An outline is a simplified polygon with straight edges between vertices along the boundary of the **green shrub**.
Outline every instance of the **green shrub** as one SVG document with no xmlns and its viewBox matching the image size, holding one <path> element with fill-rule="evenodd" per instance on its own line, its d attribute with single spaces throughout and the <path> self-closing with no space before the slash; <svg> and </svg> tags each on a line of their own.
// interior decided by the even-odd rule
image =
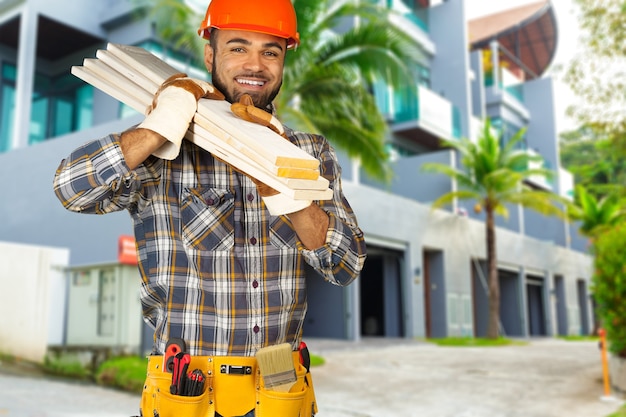
<svg viewBox="0 0 626 417">
<path fill-rule="evenodd" d="M 427 340 L 443 347 L 483 347 L 517 345 L 522 345 L 526 344 L 525 342 L 517 341 L 500 337 L 496 339 L 465 337 L 447 337 L 445 338 L 431 338 Z"/>
<path fill-rule="evenodd" d="M 597 306 L 597 310 L 602 326 L 605 330 L 609 349 L 613 354 L 626 358 L 626 224 L 621 224 L 601 234 L 595 242 L 595 269 L 593 278 L 592 289 Z"/>
<path fill-rule="evenodd" d="M 92 377 L 90 370 L 81 363 L 79 359 L 71 355 L 47 355 L 44 359 L 43 370 L 48 373 L 59 376 L 84 380 L 89 379 Z"/>
<path fill-rule="evenodd" d="M 105 361 L 99 368 L 96 375 L 96 381 L 102 385 L 121 389 L 127 391 L 141 393 L 146 378 L 147 362 L 146 357 L 132 356 L 127 357 L 118 357 Z"/>
</svg>

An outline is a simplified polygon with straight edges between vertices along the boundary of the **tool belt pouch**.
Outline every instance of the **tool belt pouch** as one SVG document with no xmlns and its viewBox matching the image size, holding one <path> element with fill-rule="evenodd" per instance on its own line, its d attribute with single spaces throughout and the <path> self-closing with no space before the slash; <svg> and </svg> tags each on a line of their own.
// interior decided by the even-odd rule
<svg viewBox="0 0 626 417">
<path fill-rule="evenodd" d="M 257 392 L 257 402 L 256 406 L 255 417 L 311 417 L 317 410 L 312 383 L 311 376 L 301 364 L 297 363 L 296 370 L 297 380 L 291 388 L 289 392 L 280 392 L 266 389 L 261 378 L 260 379 Z"/>
<path fill-rule="evenodd" d="M 147 375 L 142 394 L 141 403 L 142 415 L 146 417 L 214 417 L 216 412 L 224 416 L 241 416 L 254 409 L 256 417 L 312 417 L 317 411 L 311 376 L 294 356 L 297 380 L 288 392 L 279 392 L 266 389 L 257 367 L 255 358 L 233 357 L 192 357 L 189 369 L 201 369 L 207 377 L 203 392 L 197 396 L 184 396 L 171 394 L 172 373 L 163 371 L 163 356 L 150 356 Z"/>
<path fill-rule="evenodd" d="M 148 417 L 158 416 L 163 417 L 214 417 L 214 405 L 212 401 L 209 397 L 209 390 L 205 389 L 201 395 L 197 396 L 186 396 L 174 395 L 170 393 L 170 387 L 172 383 L 172 374 L 162 370 L 162 356 L 150 357 L 148 368 L 148 372 L 141 398 L 141 407 L 142 415 Z"/>
</svg>

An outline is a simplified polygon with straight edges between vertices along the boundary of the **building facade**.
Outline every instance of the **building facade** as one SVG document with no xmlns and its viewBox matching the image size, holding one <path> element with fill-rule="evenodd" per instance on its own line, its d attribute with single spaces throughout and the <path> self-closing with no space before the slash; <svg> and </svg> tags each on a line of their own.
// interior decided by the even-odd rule
<svg viewBox="0 0 626 417">
<path fill-rule="evenodd" d="M 440 138 L 476 137 L 484 118 L 489 117 L 506 138 L 525 126 L 524 149 L 541 155 L 555 175 L 553 182 L 529 181 L 531 186 L 570 196 L 573 176 L 560 168 L 553 79 L 544 75 L 556 48 L 557 33 L 554 9 L 549 1 L 541 1 L 505 14 L 490 22 L 467 22 L 464 0 L 432 1 L 388 0 L 380 3 L 399 11 L 390 23 L 401 27 L 420 43 L 425 61 L 415 70 L 420 83 L 410 91 L 393 92 L 382 81 L 373 88 L 380 108 L 389 120 L 392 136 L 388 139 L 394 174 L 391 184 L 381 184 L 361 173 L 358 164 L 339 152 L 345 192 L 357 215 L 368 244 L 368 259 L 360 279 L 347 288 L 335 288 L 312 274 L 309 280 L 309 307 L 304 336 L 356 339 L 362 336 L 405 337 L 485 336 L 487 321 L 484 216 L 459 203 L 446 210 L 431 210 L 430 202 L 456 187 L 452 179 L 420 171 L 421 164 L 435 162 L 457 165 L 455 152 L 441 147 Z M 69 69 L 111 42 L 142 46 L 195 77 L 206 76 L 188 57 L 167 49 L 154 34 L 153 25 L 138 13 L 132 0 L 86 0 L 82 1 L 0 0 L 0 190 L 0 241 L 69 248 L 71 268 L 107 264 L 117 259 L 117 238 L 133 233 L 130 218 L 125 212 L 101 216 L 78 215 L 64 211 L 52 192 L 52 178 L 60 160 L 84 142 L 127 128 L 141 121 L 141 116 L 71 75 Z M 575 225 L 542 216 L 521 207 L 510 207 L 510 218 L 498 220 L 497 239 L 499 278 L 502 289 L 501 326 L 503 334 L 510 337 L 545 336 L 589 333 L 593 321 L 589 292 L 592 261 Z M 0 277 L 0 285 L 6 285 L 6 277 Z"/>
</svg>

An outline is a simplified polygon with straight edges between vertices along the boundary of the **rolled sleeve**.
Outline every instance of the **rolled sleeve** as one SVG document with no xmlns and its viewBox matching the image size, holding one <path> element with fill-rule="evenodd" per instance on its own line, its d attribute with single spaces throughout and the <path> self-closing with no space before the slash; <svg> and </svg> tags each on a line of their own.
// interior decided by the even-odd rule
<svg viewBox="0 0 626 417">
<path fill-rule="evenodd" d="M 65 208 L 72 211 L 88 213 L 102 214 L 120 210 L 129 206 L 133 200 L 133 196 L 141 184 L 135 171 L 131 171 L 126 164 L 119 143 L 119 135 L 110 135 L 101 139 L 90 142 L 78 148 L 62 161 L 55 174 L 53 186 L 55 193 Z"/>
<path fill-rule="evenodd" d="M 329 212 L 329 226 L 326 237 L 326 243 L 321 247 L 310 251 L 300 244 L 299 247 L 306 262 L 310 265 L 328 281 L 336 285 L 345 286 L 354 281 L 363 267 L 366 257 L 364 236 L 361 230 L 356 226 L 351 227 Z"/>
</svg>

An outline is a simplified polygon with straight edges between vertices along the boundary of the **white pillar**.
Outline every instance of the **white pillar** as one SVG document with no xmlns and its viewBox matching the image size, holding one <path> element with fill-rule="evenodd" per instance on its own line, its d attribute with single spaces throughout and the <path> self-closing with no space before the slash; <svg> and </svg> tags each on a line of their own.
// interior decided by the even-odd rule
<svg viewBox="0 0 626 417">
<path fill-rule="evenodd" d="M 18 52 L 17 69 L 16 92 L 13 135 L 11 148 L 15 149 L 28 146 L 28 142 L 31 114 L 32 99 L 35 73 L 36 47 L 38 24 L 38 18 L 37 13 L 33 11 L 25 4 L 20 15 L 20 20 Z"/>
</svg>

